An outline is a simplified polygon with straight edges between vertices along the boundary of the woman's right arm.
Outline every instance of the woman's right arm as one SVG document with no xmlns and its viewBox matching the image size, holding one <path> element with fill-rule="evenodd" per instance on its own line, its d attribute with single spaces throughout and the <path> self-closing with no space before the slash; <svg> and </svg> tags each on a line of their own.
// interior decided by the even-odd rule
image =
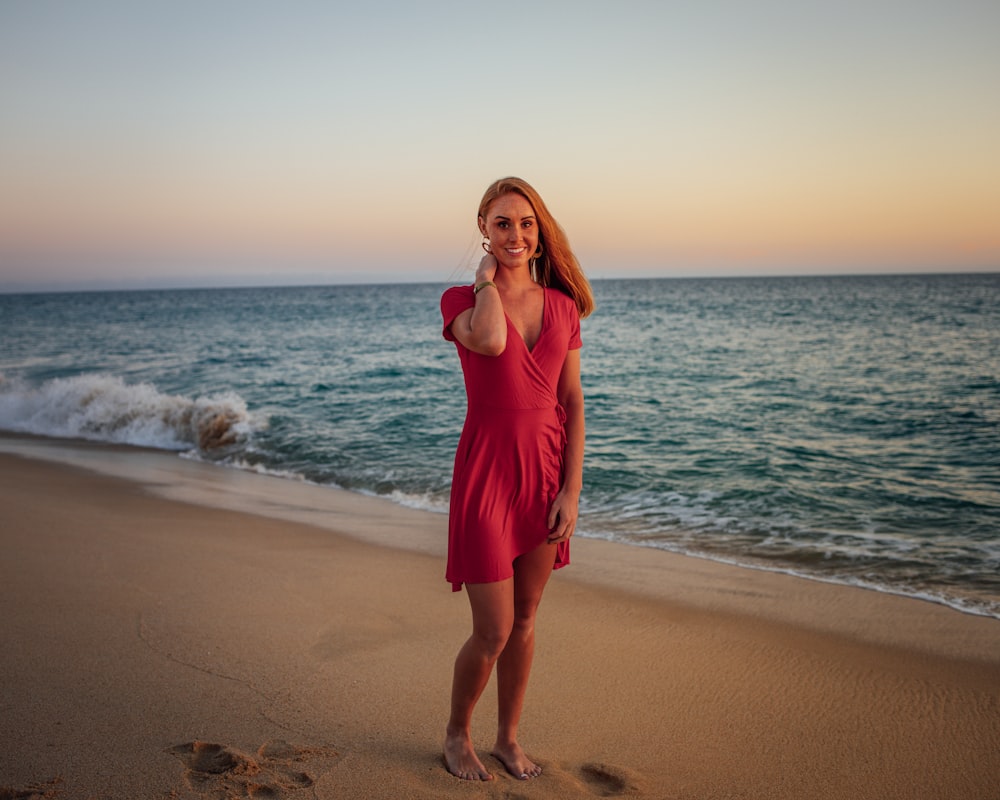
<svg viewBox="0 0 1000 800">
<path fill-rule="evenodd" d="M 507 337 L 507 323 L 498 289 L 494 285 L 485 287 L 475 294 L 475 305 L 459 314 L 451 323 L 451 332 L 460 343 L 473 352 L 488 356 L 499 356 L 505 351 Z M 485 281 L 492 281 L 496 274 L 497 264 L 495 258 L 488 254 L 481 261 L 476 273 L 475 282 L 477 286 Z"/>
</svg>

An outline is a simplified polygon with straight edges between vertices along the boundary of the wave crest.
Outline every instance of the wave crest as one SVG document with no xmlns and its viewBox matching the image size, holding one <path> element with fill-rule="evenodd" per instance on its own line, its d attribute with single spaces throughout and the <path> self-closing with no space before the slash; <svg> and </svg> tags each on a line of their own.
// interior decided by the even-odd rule
<svg viewBox="0 0 1000 800">
<path fill-rule="evenodd" d="M 100 373 L 48 380 L 35 388 L 0 377 L 0 429 L 40 435 L 103 441 L 172 450 L 196 449 L 208 452 L 239 445 L 248 439 L 255 426 L 244 400 L 234 392 L 195 398 L 163 394 L 150 383 L 127 384 L 119 377 Z"/>
</svg>

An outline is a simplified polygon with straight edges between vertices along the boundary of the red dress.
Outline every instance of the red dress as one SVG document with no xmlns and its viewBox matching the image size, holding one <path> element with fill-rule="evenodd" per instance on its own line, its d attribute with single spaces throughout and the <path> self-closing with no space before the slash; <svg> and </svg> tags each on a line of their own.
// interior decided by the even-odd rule
<svg viewBox="0 0 1000 800">
<path fill-rule="evenodd" d="M 501 355 L 494 357 L 473 353 L 456 340 L 449 327 L 459 314 L 474 306 L 475 298 L 471 285 L 447 289 L 441 299 L 445 339 L 455 342 L 462 365 L 468 401 L 467 414 L 456 453 L 450 502 L 448 558 L 446 576 L 455 592 L 465 583 L 497 582 L 513 576 L 513 560 L 545 542 L 549 533 L 548 520 L 551 505 L 562 485 L 566 415 L 557 398 L 558 381 L 568 350 L 581 348 L 579 313 L 573 300 L 557 289 L 545 288 L 541 333 L 530 352 L 519 332 L 507 317 L 507 346 Z M 569 541 L 558 544 L 555 569 L 569 564 Z"/>
</svg>

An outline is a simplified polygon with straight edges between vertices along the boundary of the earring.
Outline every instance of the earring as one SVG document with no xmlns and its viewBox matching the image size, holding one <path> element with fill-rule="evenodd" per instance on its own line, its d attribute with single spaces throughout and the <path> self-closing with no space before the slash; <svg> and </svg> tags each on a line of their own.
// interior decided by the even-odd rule
<svg viewBox="0 0 1000 800">
<path fill-rule="evenodd" d="M 544 249 L 541 242 L 539 241 L 536 251 L 529 260 L 529 267 L 531 274 L 533 280 L 537 281 L 539 280 L 538 267 L 538 259 L 544 254 Z"/>
<path fill-rule="evenodd" d="M 486 253 L 492 254 L 490 241 L 488 237 L 484 237 L 484 239 L 481 246 Z"/>
<path fill-rule="evenodd" d="M 529 261 L 530 266 L 533 268 L 537 261 L 544 254 L 544 249 L 540 241 L 537 246 L 536 250 L 531 257 Z"/>
</svg>

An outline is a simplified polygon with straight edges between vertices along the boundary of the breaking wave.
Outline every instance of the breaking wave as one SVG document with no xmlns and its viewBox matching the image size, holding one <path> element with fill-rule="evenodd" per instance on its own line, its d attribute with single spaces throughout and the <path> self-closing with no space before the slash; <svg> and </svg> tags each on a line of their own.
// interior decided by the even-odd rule
<svg viewBox="0 0 1000 800">
<path fill-rule="evenodd" d="M 55 437 L 78 438 L 171 450 L 219 451 L 243 444 L 253 432 L 255 425 L 243 399 L 234 392 L 195 398 L 163 394 L 149 383 L 127 384 L 120 377 L 102 374 L 90 374 L 49 380 L 35 387 L 0 376 L 0 429 Z"/>
</svg>

